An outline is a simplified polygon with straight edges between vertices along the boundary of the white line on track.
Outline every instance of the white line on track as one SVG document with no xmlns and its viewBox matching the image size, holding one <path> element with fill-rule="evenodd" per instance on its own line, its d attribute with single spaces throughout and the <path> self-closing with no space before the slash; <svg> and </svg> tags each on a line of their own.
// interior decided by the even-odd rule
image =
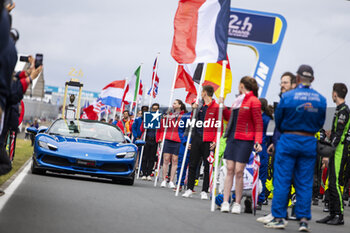
<svg viewBox="0 0 350 233">
<path fill-rule="evenodd" d="M 30 169 L 32 162 L 29 162 L 24 168 L 13 181 L 4 191 L 5 191 L 5 195 L 1 196 L 0 199 L 0 213 L 7 202 L 10 198 L 21 183 L 27 174 Z"/>
</svg>

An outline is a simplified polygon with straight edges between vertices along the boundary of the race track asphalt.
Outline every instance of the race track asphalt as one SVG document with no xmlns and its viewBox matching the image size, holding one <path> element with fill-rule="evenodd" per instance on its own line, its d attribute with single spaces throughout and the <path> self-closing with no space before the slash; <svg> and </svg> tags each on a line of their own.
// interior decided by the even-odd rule
<svg viewBox="0 0 350 233">
<path fill-rule="evenodd" d="M 0 213 L 0 233 L 113 233 L 150 233 L 159 232 L 170 233 L 187 232 L 191 233 L 218 232 L 233 232 L 246 233 L 257 232 L 261 233 L 279 231 L 264 228 L 262 224 L 256 222 L 256 218 L 261 216 L 269 211 L 269 206 L 264 206 L 262 211 L 258 211 L 256 217 L 251 214 L 232 215 L 220 213 L 217 209 L 214 213 L 210 212 L 210 201 L 199 199 L 199 191 L 193 198 L 187 199 L 180 197 L 175 197 L 173 190 L 153 187 L 153 182 L 141 181 L 136 181 L 134 186 L 129 186 L 114 184 L 107 180 L 97 179 L 80 176 L 74 176 L 51 174 L 43 176 L 39 175 L 33 175 L 29 172 L 25 177 L 23 181 L 8 201 Z M 316 224 L 314 220 L 324 216 L 321 205 L 312 208 L 313 216 L 310 226 L 313 232 L 338 233 L 350 233 L 350 207 L 347 207 L 345 213 L 346 217 L 344 226 L 332 226 Z M 284 232 L 297 232 L 298 223 L 290 221 Z"/>
</svg>

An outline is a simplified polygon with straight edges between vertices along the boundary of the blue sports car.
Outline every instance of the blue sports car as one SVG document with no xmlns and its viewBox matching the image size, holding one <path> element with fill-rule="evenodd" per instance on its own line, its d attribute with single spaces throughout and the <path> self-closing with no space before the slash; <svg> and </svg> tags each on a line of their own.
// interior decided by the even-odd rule
<svg viewBox="0 0 350 233">
<path fill-rule="evenodd" d="M 37 129 L 32 127 L 28 128 L 29 132 L 36 134 L 33 157 L 32 169 L 32 173 L 37 174 L 45 174 L 46 171 L 58 172 L 72 174 L 81 174 L 99 177 L 111 178 L 115 182 L 121 182 L 133 186 L 135 174 L 135 165 L 137 156 L 138 146 L 144 145 L 144 141 L 138 140 L 134 144 L 126 137 L 123 134 L 119 128 L 113 125 L 97 121 L 83 120 L 72 120 L 58 119 L 48 128 L 41 128 Z"/>
</svg>

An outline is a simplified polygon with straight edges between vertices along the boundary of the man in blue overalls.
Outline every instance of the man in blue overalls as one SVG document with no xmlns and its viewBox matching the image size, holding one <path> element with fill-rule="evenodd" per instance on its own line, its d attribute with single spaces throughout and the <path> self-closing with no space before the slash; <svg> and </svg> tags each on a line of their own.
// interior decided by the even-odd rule
<svg viewBox="0 0 350 233">
<path fill-rule="evenodd" d="M 297 88 L 283 94 L 275 112 L 275 116 L 276 126 L 282 134 L 276 149 L 274 165 L 274 195 L 271 209 L 274 219 L 264 226 L 268 228 L 277 228 L 282 229 L 286 227 L 287 223 L 285 219 L 287 215 L 288 194 L 290 190 L 290 186 L 293 178 L 296 192 L 296 199 L 295 212 L 296 216 L 300 221 L 300 226 L 299 231 L 310 231 L 307 222 L 311 217 L 311 207 L 313 180 L 313 175 L 317 153 L 316 152 L 316 145 L 317 141 L 314 136 L 323 126 L 325 120 L 326 110 L 326 99 L 316 91 L 309 87 L 314 79 L 313 70 L 309 65 L 301 65 L 297 72 Z"/>
</svg>

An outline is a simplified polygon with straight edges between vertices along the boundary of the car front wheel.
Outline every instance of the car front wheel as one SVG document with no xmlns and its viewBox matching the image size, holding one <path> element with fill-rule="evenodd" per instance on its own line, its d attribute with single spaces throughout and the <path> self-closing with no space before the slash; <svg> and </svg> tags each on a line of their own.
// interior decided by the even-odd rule
<svg viewBox="0 0 350 233">
<path fill-rule="evenodd" d="M 135 178 L 135 174 L 133 174 L 133 175 L 127 178 L 114 178 L 112 179 L 113 183 L 120 184 L 128 185 L 132 186 L 134 183 Z"/>
<path fill-rule="evenodd" d="M 38 168 L 34 159 L 33 158 L 31 170 L 32 174 L 44 175 L 46 172 L 46 170 Z"/>
</svg>

